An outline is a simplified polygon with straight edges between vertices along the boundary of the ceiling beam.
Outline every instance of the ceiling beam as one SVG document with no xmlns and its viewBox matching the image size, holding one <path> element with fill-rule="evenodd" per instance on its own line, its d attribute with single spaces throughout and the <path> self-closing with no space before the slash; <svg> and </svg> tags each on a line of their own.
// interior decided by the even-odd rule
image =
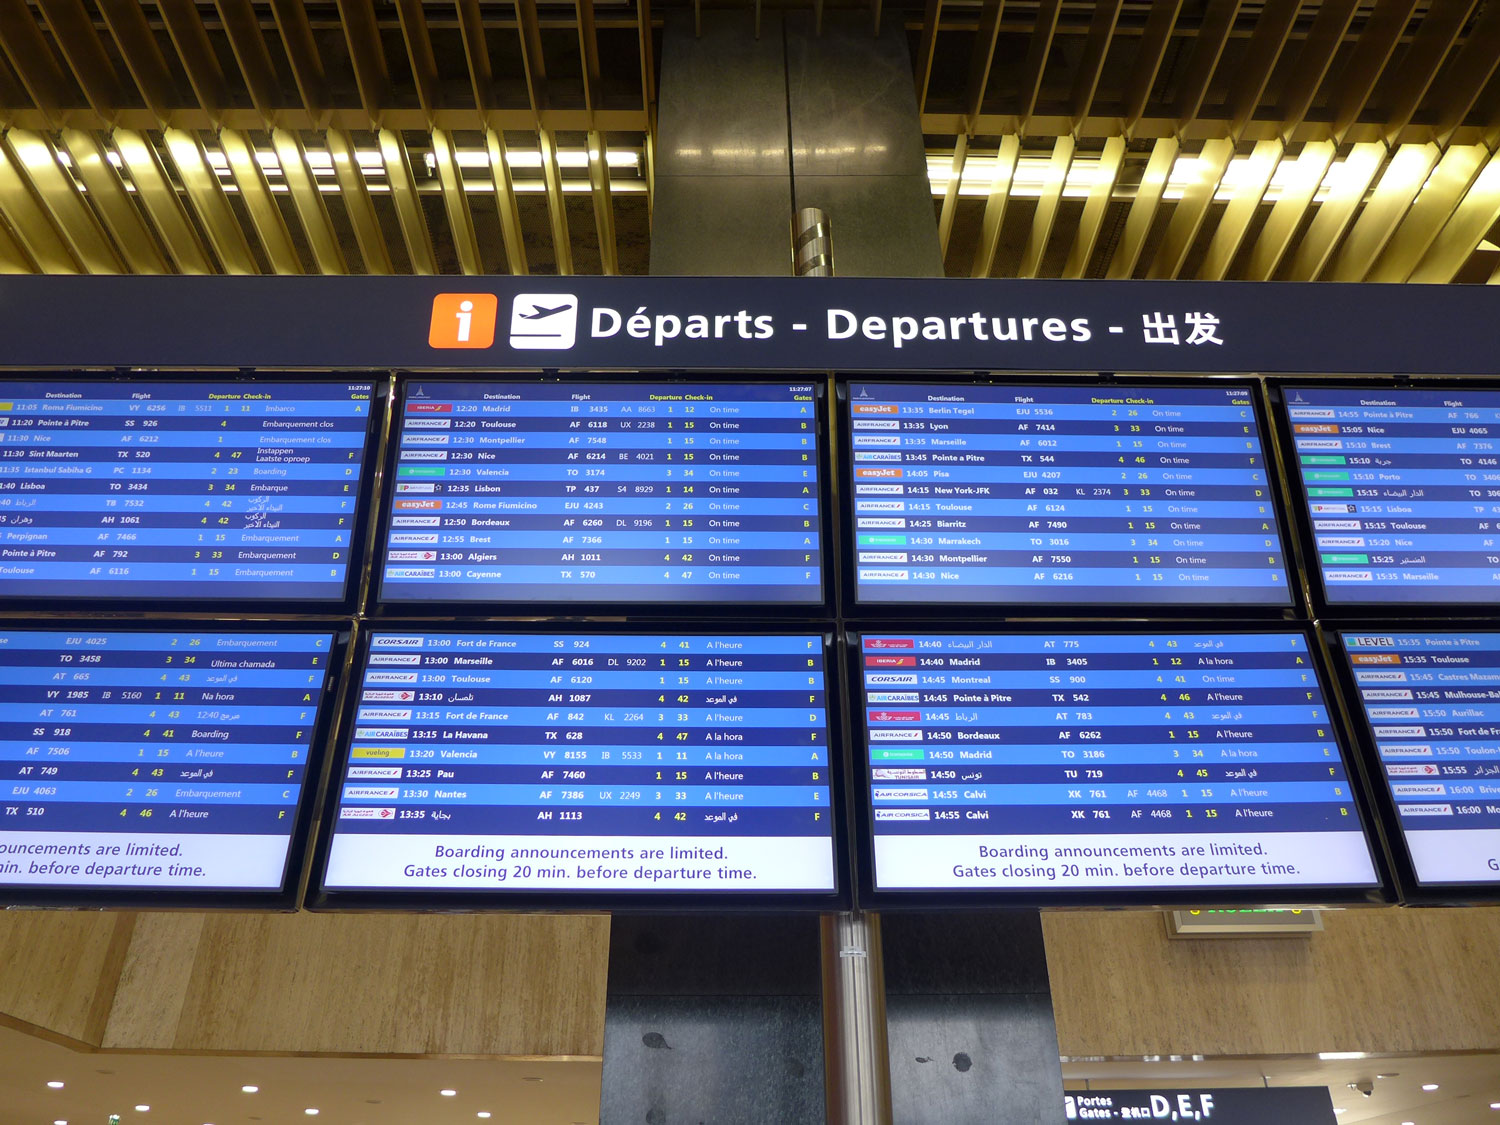
<svg viewBox="0 0 1500 1125">
<path fill-rule="evenodd" d="M 1333 260 L 1323 272 L 1332 281 L 1363 281 L 1373 266 L 1437 163 L 1441 151 L 1435 144 L 1409 145 L 1400 146 L 1386 166 L 1377 184 Z"/>
<path fill-rule="evenodd" d="M 1487 4 L 1445 73 L 1443 82 L 1437 93 L 1433 132 L 1439 143 L 1445 143 L 1468 115 L 1500 64 L 1500 4 Z"/>
<path fill-rule="evenodd" d="M 1276 114 L 1282 124 L 1281 139 L 1289 141 L 1294 131 L 1306 117 L 1353 20 L 1360 0 L 1325 0 L 1319 6 L 1306 36 L 1288 72 L 1289 78 Z"/>
<path fill-rule="evenodd" d="M 484 272 L 480 251 L 451 138 L 440 130 L 435 130 L 431 135 L 434 161 L 442 193 L 443 203 L 460 269 L 465 275 L 476 275 Z"/>
<path fill-rule="evenodd" d="M 946 259 L 964 169 L 967 157 L 968 137 L 967 133 L 960 133 L 956 138 L 948 177 L 938 218 L 938 233 L 941 257 Z"/>
<path fill-rule="evenodd" d="M 1174 114 L 1180 124 L 1186 124 L 1196 118 L 1202 107 L 1212 80 L 1232 31 L 1241 6 L 1240 0 L 1209 0 L 1193 43 L 1192 51 L 1179 83 L 1180 92 L 1174 107 Z"/>
<path fill-rule="evenodd" d="M 1018 113 L 1021 123 L 1019 131 L 1024 137 L 1027 124 L 1035 110 L 1055 35 L 1063 0 L 1040 0 L 1033 30 L 1026 56 L 1019 76 L 1021 103 Z"/>
<path fill-rule="evenodd" d="M 326 74 L 303 0 L 270 0 L 271 10 L 291 72 L 304 108 L 321 127 L 320 119 L 329 106 L 329 95 Z"/>
<path fill-rule="evenodd" d="M 156 234 L 178 272 L 185 274 L 212 274 L 218 271 L 200 241 L 171 181 L 167 176 L 151 143 L 143 134 L 121 128 L 113 134 L 113 144 L 135 188 L 135 198 L 148 216 Z"/>
<path fill-rule="evenodd" d="M 535 0 L 514 0 L 517 22 L 517 32 L 522 54 L 523 68 L 530 104 L 533 112 L 539 114 L 548 107 L 548 94 L 544 52 L 541 39 L 539 18 Z"/>
<path fill-rule="evenodd" d="M 1381 117 L 1387 143 L 1393 143 L 1412 120 L 1448 55 L 1458 42 L 1475 6 L 1475 0 L 1449 0 L 1445 3 L 1433 3 L 1420 23 L 1400 64 L 1393 74 L 1384 76 L 1381 85 L 1383 111 Z"/>
<path fill-rule="evenodd" d="M 394 0 L 419 103 L 423 111 L 430 117 L 441 105 L 439 72 L 424 11 L 422 0 Z"/>
<path fill-rule="evenodd" d="M 227 82 L 194 0 L 156 0 L 157 7 L 200 106 L 217 126 L 220 121 L 220 115 L 231 100 Z"/>
<path fill-rule="evenodd" d="M 1226 206 L 1214 231 L 1198 274 L 1202 279 L 1219 280 L 1226 278 L 1283 156 L 1284 147 L 1280 141 L 1275 139 L 1258 142 L 1247 161 L 1243 177 L 1234 184 L 1232 197 Z"/>
<path fill-rule="evenodd" d="M 494 130 L 487 130 L 486 139 L 492 179 L 495 186 L 495 198 L 509 272 L 514 275 L 524 275 L 529 272 L 519 216 L 519 209 L 507 157 L 507 151 L 502 135 Z"/>
<path fill-rule="evenodd" d="M 1451 146 L 1443 155 L 1396 228 L 1372 268 L 1368 269 L 1364 279 L 1373 282 L 1405 282 L 1420 262 L 1475 180 L 1489 155 L 1484 146 Z"/>
<path fill-rule="evenodd" d="M 1070 135 L 1056 138 L 1049 164 L 1046 182 L 1038 199 L 1026 245 L 1023 249 L 1016 276 L 1023 278 L 1037 277 L 1049 243 L 1075 151 L 1075 143 Z"/>
<path fill-rule="evenodd" d="M 1182 198 L 1176 203 L 1163 239 L 1154 256 L 1147 274 L 1150 279 L 1168 279 L 1177 277 L 1199 232 L 1234 153 L 1234 142 L 1227 140 L 1213 140 L 1205 143 L 1197 158 L 1200 175 L 1184 188 Z"/>
<path fill-rule="evenodd" d="M 971 265 L 971 277 L 988 277 L 992 274 L 1019 153 L 1019 138 L 1013 135 L 1002 136 L 997 153 L 994 172 L 983 216 L 981 234 Z"/>
<path fill-rule="evenodd" d="M 1407 280 L 1414 283 L 1450 283 L 1466 263 L 1496 222 L 1500 222 L 1500 157 L 1493 154 Z"/>
<path fill-rule="evenodd" d="M 40 0 L 39 8 L 68 67 L 91 107 L 103 116 L 110 116 L 122 102 L 122 85 L 82 0 Z"/>
<path fill-rule="evenodd" d="M 438 273 L 433 247 L 417 192 L 406 149 L 399 136 L 389 129 L 379 131 L 379 142 L 389 188 L 414 274 L 431 275 Z"/>
<path fill-rule="evenodd" d="M 367 116 L 376 129 L 384 125 L 383 114 L 391 99 L 391 81 L 372 0 L 336 0 L 358 91 Z M 423 114 L 430 124 L 432 114 L 424 108 Z"/>
<path fill-rule="evenodd" d="M 1234 75 L 1226 106 L 1231 123 L 1230 135 L 1236 139 L 1242 136 L 1260 104 L 1273 71 L 1290 38 L 1302 0 L 1268 0 L 1257 19 L 1249 40 L 1242 50 L 1239 65 Z"/>
<path fill-rule="evenodd" d="M 1363 112 L 1403 34 L 1419 0 L 1377 0 L 1363 29 L 1355 41 L 1348 63 L 1336 80 L 1337 84 L 1330 101 L 1333 112 L 1333 136 L 1340 140 Z"/>
<path fill-rule="evenodd" d="M 166 123 L 173 111 L 174 84 L 163 53 L 152 29 L 141 0 L 96 0 L 103 19 L 145 104 L 158 125 Z"/>
<path fill-rule="evenodd" d="M 495 99 L 493 73 L 485 38 L 484 21 L 479 5 L 479 0 L 455 0 L 460 32 L 475 105 L 480 112 L 488 111 L 493 105 Z"/>
<path fill-rule="evenodd" d="M 1106 276 L 1110 279 L 1128 279 L 1133 275 L 1154 220 L 1180 147 L 1176 138 L 1166 137 L 1156 141 L 1130 207 L 1122 234 L 1110 259 Z"/>
<path fill-rule="evenodd" d="M 81 267 L 46 210 L 24 167 L 9 144 L 0 144 L 0 212 L 14 239 L 22 248 L 26 256 L 42 273 L 71 274 L 82 272 Z"/>
<path fill-rule="evenodd" d="M 1128 138 L 1134 135 L 1136 125 L 1144 114 L 1151 93 L 1171 39 L 1172 31 L 1182 5 L 1182 0 L 1156 0 L 1150 4 L 1147 17 L 1135 55 L 1135 64 L 1125 85 L 1120 131 Z"/>
<path fill-rule="evenodd" d="M 942 14 L 943 0 L 926 0 L 925 10 L 914 67 L 914 78 L 919 115 L 925 111 L 936 47 L 936 40 Z"/>
<path fill-rule="evenodd" d="M 1101 0 L 1094 8 L 1081 57 L 1078 65 L 1069 99 L 1070 114 L 1076 131 L 1077 125 L 1088 117 L 1096 95 L 1108 52 L 1123 4 L 1123 0 Z"/>
<path fill-rule="evenodd" d="M 250 0 L 214 0 L 221 24 L 235 58 L 254 107 L 269 123 L 273 123 L 280 105 L 280 86 L 260 22 L 260 18 Z"/>
<path fill-rule="evenodd" d="M 176 170 L 186 196 L 225 272 L 234 275 L 248 275 L 261 273 L 252 252 L 215 172 L 208 159 L 198 135 L 169 128 L 163 135 L 167 153 Z"/>
<path fill-rule="evenodd" d="M 94 274 L 116 274 L 122 272 L 123 267 L 110 242 L 109 238 L 90 209 L 73 178 L 63 166 L 51 140 L 43 135 L 13 128 L 5 134 L 2 141 L 6 154 L 30 182 L 35 195 L 49 216 L 73 257 L 86 272 Z"/>
<path fill-rule="evenodd" d="M 343 255 L 339 240 L 306 155 L 300 134 L 279 128 L 271 131 L 272 141 L 294 208 L 308 241 L 315 264 L 321 273 L 339 275 L 348 273 L 348 267 Z"/>
<path fill-rule="evenodd" d="M 574 0 L 575 11 L 584 85 L 584 107 L 590 111 L 603 103 L 604 92 L 593 0 Z"/>
<path fill-rule="evenodd" d="M 603 274 L 613 276 L 619 273 L 617 240 L 615 227 L 609 169 L 607 161 L 606 135 L 594 131 L 588 137 L 590 182 Z"/>
<path fill-rule="evenodd" d="M 355 146 L 349 134 L 339 130 L 328 130 L 325 137 L 343 203 L 361 253 L 366 274 L 389 275 L 395 272 L 378 215 L 357 159 Z"/>
<path fill-rule="evenodd" d="M 1287 183 L 1272 208 L 1251 251 L 1246 272 L 1248 280 L 1271 280 L 1299 228 L 1335 158 L 1337 147 L 1332 141 L 1314 141 L 1304 145 L 1290 172 Z"/>
<path fill-rule="evenodd" d="M 1286 270 L 1288 280 L 1315 280 L 1322 271 L 1363 200 L 1366 191 L 1387 158 L 1388 150 L 1382 142 L 1367 142 L 1353 147 L 1341 163 L 1331 191 L 1318 208 L 1293 254 Z"/>
<path fill-rule="evenodd" d="M 227 160 L 230 173 L 259 242 L 273 273 L 281 275 L 299 275 L 304 271 L 281 210 L 273 195 L 250 140 L 238 131 L 225 129 L 218 134 L 218 147 Z"/>
<path fill-rule="evenodd" d="M 112 239 L 130 273 L 151 275 L 170 272 L 170 268 L 147 224 L 142 217 L 114 166 L 108 158 L 108 150 L 95 134 L 64 128 L 59 136 L 70 157 L 74 172 L 87 191 L 92 207 Z"/>
<path fill-rule="evenodd" d="M 565 199 L 561 185 L 561 175 L 556 156 L 556 139 L 552 132 L 544 129 L 539 134 L 539 144 L 549 220 L 554 247 L 556 269 L 559 276 L 567 276 L 573 274 L 573 265 Z"/>
<path fill-rule="evenodd" d="M 1126 143 L 1123 137 L 1111 137 L 1106 141 L 1100 157 L 1099 167 L 1090 188 L 1062 274 L 1063 278 L 1083 278 L 1087 271 L 1122 169 Z"/>
<path fill-rule="evenodd" d="M 982 108 L 992 66 L 1004 8 L 1004 0 L 983 0 L 979 15 L 979 24 L 973 40 L 964 97 L 964 110 L 969 124 L 966 130 L 972 136 L 974 132 L 972 125 Z"/>
<path fill-rule="evenodd" d="M 65 108 L 72 100 L 71 84 L 25 0 L 0 0 L 0 45 L 25 90 L 50 125 L 62 124 Z"/>
</svg>

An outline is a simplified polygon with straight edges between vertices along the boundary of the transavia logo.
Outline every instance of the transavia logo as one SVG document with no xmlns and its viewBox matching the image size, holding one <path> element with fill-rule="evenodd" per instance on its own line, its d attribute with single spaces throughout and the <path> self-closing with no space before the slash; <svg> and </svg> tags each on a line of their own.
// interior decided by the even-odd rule
<svg viewBox="0 0 1500 1125">
<path fill-rule="evenodd" d="M 548 349 L 559 350 L 572 348 L 576 340 L 579 300 L 575 295 L 563 293 L 522 293 L 513 298 L 509 341 L 512 348 L 525 350 Z"/>
<path fill-rule="evenodd" d="M 491 347 L 494 341 L 498 301 L 496 295 L 480 293 L 442 293 L 434 297 L 429 334 L 429 346 L 436 349 L 481 349 Z"/>
</svg>

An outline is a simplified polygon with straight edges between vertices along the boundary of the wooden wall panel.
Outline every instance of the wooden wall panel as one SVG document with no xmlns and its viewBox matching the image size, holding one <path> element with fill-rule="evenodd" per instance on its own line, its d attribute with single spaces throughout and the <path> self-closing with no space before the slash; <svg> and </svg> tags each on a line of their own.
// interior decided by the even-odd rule
<svg viewBox="0 0 1500 1125">
<path fill-rule="evenodd" d="M 1061 1053 L 1065 1055 L 1278 1054 L 1329 1051 L 1395 1052 L 1500 1049 L 1500 993 L 1490 983 L 1500 979 L 1500 909 L 1397 910 L 1381 909 L 1328 913 L 1325 932 L 1297 940 L 1168 940 L 1161 915 L 1147 912 L 1055 912 L 1044 914 L 1044 929 Z"/>
<path fill-rule="evenodd" d="M 302 915 L 158 915 L 146 922 L 120 981 L 103 1045 L 110 1048 L 149 1048 L 185 1051 L 361 1054 L 595 1056 L 602 1053 L 609 919 L 600 916 Z"/>
<path fill-rule="evenodd" d="M 117 978 L 131 937 L 135 916 L 51 911 L 0 912 L 0 1018 L 24 1030 L 48 1033 L 48 1037 L 92 1045 L 99 1043 L 110 1007 Z"/>
</svg>

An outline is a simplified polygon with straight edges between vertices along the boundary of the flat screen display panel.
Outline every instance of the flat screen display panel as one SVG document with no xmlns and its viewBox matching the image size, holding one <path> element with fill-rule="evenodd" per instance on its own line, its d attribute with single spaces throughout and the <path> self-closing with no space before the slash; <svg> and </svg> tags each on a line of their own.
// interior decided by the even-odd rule
<svg viewBox="0 0 1500 1125">
<path fill-rule="evenodd" d="M 0 807 L 0 899 L 29 891 L 97 893 L 106 896 L 132 892 L 278 892 L 283 888 L 335 637 L 331 632 L 234 632 L 205 627 L 134 633 L 77 626 L 62 631 L 0 631 L 0 755 L 4 800 Z"/>
<path fill-rule="evenodd" d="M 1283 547 L 1251 385 L 895 385 L 855 381 L 848 393 L 857 599 L 862 603 L 1093 603 L 1164 605 L 1240 604 L 1279 607 L 1291 605 Z"/>
<path fill-rule="evenodd" d="M 243 602 L 336 602 L 344 600 L 374 388 L 368 381 L 332 383 L 66 380 L 0 383 L 0 597 L 53 601 L 60 599 Z"/>
<path fill-rule="evenodd" d="M 1277 896 L 1309 888 L 1363 888 L 1379 884 L 1358 807 L 1304 632 L 1261 633 L 866 634 L 859 638 L 875 892 L 1216 892 L 1240 890 Z"/>
<path fill-rule="evenodd" d="M 385 602 L 697 603 L 722 601 L 816 605 L 823 601 L 817 388 L 810 384 L 596 384 L 454 383 L 411 379 L 405 385 L 394 486 L 383 553 L 381 596 Z"/>
<path fill-rule="evenodd" d="M 1436 389 L 1287 386 L 1283 395 L 1325 599 L 1330 606 L 1381 603 L 1398 607 L 1409 603 L 1495 604 L 1500 593 L 1500 391 L 1451 387 Z"/>
<path fill-rule="evenodd" d="M 375 631 L 370 638 L 343 774 L 337 780 L 324 892 L 415 892 L 439 896 L 573 895 L 832 894 L 835 888 L 825 637 L 818 635 L 471 634 Z"/>
<path fill-rule="evenodd" d="M 1359 697 L 1359 703 L 1417 880 L 1423 884 L 1500 884 L 1500 632 L 1342 632 L 1341 641 Z"/>
</svg>

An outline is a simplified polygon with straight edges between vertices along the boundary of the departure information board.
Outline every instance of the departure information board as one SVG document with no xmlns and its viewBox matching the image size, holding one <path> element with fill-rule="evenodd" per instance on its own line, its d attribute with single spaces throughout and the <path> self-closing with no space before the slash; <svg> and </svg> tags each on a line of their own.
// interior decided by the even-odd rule
<svg viewBox="0 0 1500 1125">
<path fill-rule="evenodd" d="M 523 892 L 834 893 L 835 884 L 824 636 L 816 635 L 450 634 L 376 631 L 370 639 L 333 826 L 323 889 L 488 894 Z"/>
<path fill-rule="evenodd" d="M 1056 633 L 1040 635 L 870 633 L 859 637 L 876 891 L 1061 891 L 1362 888 L 1378 884 L 1355 799 L 1304 633 Z"/>
<path fill-rule="evenodd" d="M 0 597 L 35 599 L 117 599 L 334 602 L 344 599 L 373 393 L 372 383 L 172 382 L 70 380 L 0 383 Z"/>
<path fill-rule="evenodd" d="M 1281 537 L 1250 385 L 898 385 L 852 382 L 849 397 L 857 596 L 860 603 L 1095 603 L 1169 605 L 1246 604 L 1280 607 L 1291 603 Z"/>
<path fill-rule="evenodd" d="M 1330 604 L 1493 603 L 1500 599 L 1500 391 L 1451 387 L 1436 389 L 1288 386 L 1283 392 L 1326 600 Z"/>
<path fill-rule="evenodd" d="M 406 383 L 391 509 L 382 566 L 381 598 L 388 602 L 733 602 L 817 604 L 823 602 L 817 388 L 807 385 L 457 383 L 413 381 Z"/>
<path fill-rule="evenodd" d="M 1500 884 L 1500 632 L 1344 632 L 1341 638 L 1358 692 L 1360 705 L 1396 812 L 1415 875 L 1424 884 Z"/>
<path fill-rule="evenodd" d="M 283 884 L 334 638 L 330 632 L 222 632 L 208 627 L 167 632 L 120 632 L 86 628 L 0 632 L 0 794 L 0 888 L 56 889 L 278 892 Z"/>
</svg>

